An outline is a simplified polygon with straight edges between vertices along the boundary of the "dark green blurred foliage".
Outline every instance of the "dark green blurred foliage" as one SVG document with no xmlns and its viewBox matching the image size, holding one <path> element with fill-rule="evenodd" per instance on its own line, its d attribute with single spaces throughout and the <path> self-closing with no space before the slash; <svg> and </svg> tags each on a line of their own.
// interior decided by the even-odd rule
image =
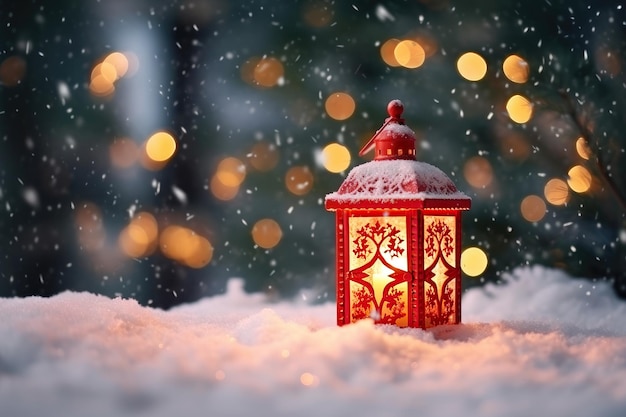
<svg viewBox="0 0 626 417">
<path fill-rule="evenodd" d="M 466 287 L 498 279 L 499 274 L 520 265 L 539 263 L 564 269 L 576 276 L 612 280 L 619 295 L 626 295 L 625 165 L 624 160 L 626 17 L 623 7 L 609 1 L 447 1 L 347 2 L 316 0 L 287 2 L 263 1 L 93 1 L 15 2 L 0 8 L 0 63 L 15 55 L 25 62 L 25 72 L 16 85 L 0 84 L 0 296 L 50 295 L 63 290 L 83 290 L 135 298 L 142 303 L 165 307 L 222 292 L 229 277 L 245 277 L 247 289 L 291 297 L 305 288 L 315 301 L 334 297 L 334 218 L 322 208 L 324 195 L 337 189 L 344 176 L 327 172 L 315 158 L 326 143 L 341 142 L 353 152 L 352 166 L 367 161 L 355 155 L 384 120 L 389 99 L 403 100 L 406 120 L 421 141 L 418 158 L 442 168 L 473 200 L 472 210 L 464 214 L 464 246 L 480 246 L 491 260 L 481 279 L 465 279 Z M 210 240 L 215 248 L 211 264 L 194 270 L 156 253 L 134 260 L 116 253 L 117 237 L 133 212 L 152 212 L 162 225 L 185 224 Z M 157 172 L 137 166 L 123 171 L 111 165 L 108 154 L 112 141 L 128 136 L 140 144 L 154 131 L 165 129 L 175 134 L 180 146 L 173 160 Z M 262 140 L 277 145 L 279 164 L 268 173 L 249 170 L 236 198 L 225 202 L 213 198 L 208 185 L 219 161 L 230 155 L 247 162 L 252 146 Z M 533 224 L 520 214 L 520 201 L 529 194 L 541 196 L 550 177 L 566 180 L 569 168 L 583 163 L 595 178 L 591 192 L 572 193 L 566 206 L 547 205 L 547 215 Z M 120 80 L 112 98 L 92 97 L 88 88 L 91 69 L 104 55 L 117 50 L 131 50 L 139 56 L 139 70 L 132 78 Z M 387 39 L 410 37 L 428 40 L 434 51 L 417 70 L 387 66 L 378 49 Z M 77 207 L 91 202 L 99 208 L 109 250 L 88 251 L 79 240 L 75 219 Z M 241 68 L 250 58 L 274 56 L 284 65 L 284 84 L 266 89 L 243 81 Z M 266 216 L 279 222 L 284 235 L 279 245 L 267 250 L 255 246 L 250 234 L 253 223 Z M 356 113 L 346 121 L 334 121 L 324 113 L 324 99 L 336 91 L 346 91 L 356 100 Z M 469 51 L 479 53 L 488 63 L 487 76 L 476 83 L 463 79 L 456 70 L 456 58 Z M 305 196 L 295 196 L 285 188 L 284 173 L 296 164 L 309 166 L 314 175 L 314 186 Z M 476 155 L 488 160 L 494 179 L 484 188 L 473 189 L 464 176 L 465 163 Z M 504 105 L 512 94 L 521 94 L 533 102 L 533 118 L 523 126 L 510 121 Z M 531 76 L 525 84 L 511 83 L 502 73 L 502 61 L 512 53 L 528 61 Z M 587 162 L 576 153 L 575 142 L 582 135 L 595 155 Z M 305 19 L 312 10 L 318 14 L 319 27 Z M 175 196 L 173 186 L 185 192 L 185 199 Z"/>
</svg>

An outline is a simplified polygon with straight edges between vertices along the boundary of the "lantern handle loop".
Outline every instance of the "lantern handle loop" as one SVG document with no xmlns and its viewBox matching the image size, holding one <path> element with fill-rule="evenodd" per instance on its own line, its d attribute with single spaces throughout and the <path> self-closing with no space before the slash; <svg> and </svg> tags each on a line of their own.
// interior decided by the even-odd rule
<svg viewBox="0 0 626 417">
<path fill-rule="evenodd" d="M 383 127 L 379 128 L 369 141 L 367 142 L 359 152 L 359 156 L 363 156 L 369 152 L 374 145 L 374 141 L 383 130 L 393 119 L 394 118 L 389 117 L 382 126 Z"/>
</svg>

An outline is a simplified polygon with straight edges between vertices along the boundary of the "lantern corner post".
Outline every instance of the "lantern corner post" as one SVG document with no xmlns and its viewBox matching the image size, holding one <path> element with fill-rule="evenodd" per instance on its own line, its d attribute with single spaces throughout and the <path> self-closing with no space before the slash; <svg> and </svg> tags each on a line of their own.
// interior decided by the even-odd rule
<svg viewBox="0 0 626 417">
<path fill-rule="evenodd" d="M 419 219 L 418 210 L 413 209 L 408 216 L 409 224 L 409 246 L 408 251 L 410 254 L 409 265 L 409 272 L 410 276 L 409 287 L 409 327 L 420 327 L 419 324 L 420 314 L 418 273 L 419 265 L 419 242 L 418 237 Z"/>
<path fill-rule="evenodd" d="M 336 252 L 336 295 L 337 317 L 337 324 L 340 326 L 346 324 L 346 282 L 345 275 L 346 271 L 345 240 L 344 234 L 346 233 L 345 215 L 343 209 L 336 209 L 336 244 L 335 248 Z"/>
<path fill-rule="evenodd" d="M 457 272 L 456 285 L 455 292 L 456 296 L 455 305 L 456 303 L 455 314 L 456 324 L 460 324 L 462 319 L 462 304 L 462 285 L 463 275 L 461 265 L 462 241 L 462 210 L 457 210 L 455 214 L 456 218 L 456 235 L 455 237 L 457 245 L 455 256 L 455 260 Z"/>
</svg>

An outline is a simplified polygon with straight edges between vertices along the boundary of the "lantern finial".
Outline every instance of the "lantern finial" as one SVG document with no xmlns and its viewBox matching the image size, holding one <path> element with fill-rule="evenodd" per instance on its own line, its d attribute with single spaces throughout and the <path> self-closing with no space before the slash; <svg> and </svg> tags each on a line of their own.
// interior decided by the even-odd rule
<svg viewBox="0 0 626 417">
<path fill-rule="evenodd" d="M 358 155 L 362 156 L 369 152 L 372 148 L 375 148 L 375 160 L 385 160 L 396 159 L 415 160 L 415 134 L 409 127 L 405 125 L 404 120 L 401 116 L 405 107 L 400 100 L 396 99 L 389 102 L 387 109 L 389 116 L 383 125 L 360 151 Z"/>
<path fill-rule="evenodd" d="M 404 108 L 404 107 L 401 101 L 396 99 L 389 102 L 387 109 L 389 116 L 394 119 L 399 119 L 403 112 Z"/>
</svg>

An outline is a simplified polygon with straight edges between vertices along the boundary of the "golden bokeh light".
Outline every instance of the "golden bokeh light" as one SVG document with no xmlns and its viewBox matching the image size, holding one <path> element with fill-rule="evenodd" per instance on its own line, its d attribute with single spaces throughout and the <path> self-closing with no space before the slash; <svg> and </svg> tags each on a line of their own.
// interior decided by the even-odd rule
<svg viewBox="0 0 626 417">
<path fill-rule="evenodd" d="M 344 146 L 338 143 L 331 143 L 322 149 L 322 163 L 325 169 L 333 173 L 339 173 L 345 171 L 349 167 L 351 160 L 351 156 L 349 150 Z"/>
<path fill-rule="evenodd" d="M 520 209 L 521 213 L 525 220 L 532 222 L 538 222 L 545 216 L 547 208 L 545 203 L 543 199 L 536 195 L 530 195 L 525 197 L 522 201 L 520 205 Z"/>
<path fill-rule="evenodd" d="M 246 176 L 246 168 L 244 163 L 236 157 L 226 157 L 219 162 L 215 175 L 218 181 L 228 187 L 238 187 L 244 180 Z"/>
<path fill-rule="evenodd" d="M 269 171 L 275 168 L 279 160 L 279 153 L 276 145 L 265 141 L 262 141 L 257 143 L 252 147 L 248 156 L 248 161 L 251 166 L 258 171 L 265 172 Z"/>
<path fill-rule="evenodd" d="M 105 97 L 110 95 L 114 93 L 115 87 L 113 83 L 109 81 L 106 77 L 101 74 L 99 74 L 92 78 L 89 85 L 89 89 L 92 95 L 100 97 Z"/>
<path fill-rule="evenodd" d="M 481 156 L 474 156 L 467 160 L 464 166 L 464 176 L 467 182 L 472 186 L 476 188 L 484 188 L 490 185 L 493 179 L 493 170 L 489 161 L 485 158 Z"/>
<path fill-rule="evenodd" d="M 319 378 L 315 375 L 311 373 L 307 372 L 305 372 L 300 375 L 300 383 L 304 386 L 309 387 L 313 387 L 318 385 L 319 383 Z"/>
<path fill-rule="evenodd" d="M 352 96 L 344 92 L 335 92 L 328 96 L 325 102 L 325 110 L 330 117 L 336 120 L 345 120 L 352 116 L 356 108 L 356 104 Z"/>
<path fill-rule="evenodd" d="M 114 139 L 109 148 L 109 155 L 111 163 L 114 167 L 121 168 L 129 168 L 138 161 L 140 149 L 137 144 L 132 139 L 124 138 Z"/>
<path fill-rule="evenodd" d="M 403 67 L 412 69 L 420 67 L 425 62 L 425 52 L 421 45 L 414 40 L 403 40 L 398 43 L 394 49 L 394 56 L 397 62 Z"/>
<path fill-rule="evenodd" d="M 197 269 L 201 268 L 205 266 L 212 260 L 213 256 L 214 249 L 209 240 L 200 236 L 194 251 L 187 256 L 184 261 L 186 265 L 192 268 Z"/>
<path fill-rule="evenodd" d="M 578 155 L 582 158 L 586 160 L 589 160 L 591 156 L 592 152 L 587 142 L 584 137 L 579 137 L 576 141 L 576 148 Z"/>
<path fill-rule="evenodd" d="M 109 96 L 115 92 L 115 83 L 121 78 L 125 76 L 134 74 L 137 70 L 138 66 L 138 61 L 135 55 L 131 53 L 112 52 L 94 66 L 91 72 L 90 78 L 89 89 L 92 95 L 100 97 L 104 97 Z"/>
<path fill-rule="evenodd" d="M 530 72 L 529 65 L 524 59 L 517 55 L 511 55 L 507 57 L 503 63 L 503 71 L 506 77 L 511 81 L 517 83 L 524 83 L 528 80 Z"/>
<path fill-rule="evenodd" d="M 137 258 L 148 256 L 153 253 L 156 248 L 158 233 L 158 225 L 154 216 L 147 212 L 140 212 L 131 221 L 120 233 L 118 240 L 119 247 L 128 257 Z"/>
<path fill-rule="evenodd" d="M 392 67 L 397 67 L 401 66 L 397 60 L 394 52 L 396 47 L 400 41 L 399 39 L 391 38 L 386 41 L 381 45 L 380 50 L 380 54 L 383 61 L 388 65 Z"/>
<path fill-rule="evenodd" d="M 264 87 L 273 87 L 280 83 L 280 81 L 284 75 L 284 68 L 282 63 L 278 59 L 271 57 L 266 57 L 259 60 L 256 64 L 253 71 L 253 78 L 257 85 Z"/>
<path fill-rule="evenodd" d="M 591 188 L 592 180 L 592 176 L 588 169 L 581 165 L 577 165 L 568 170 L 568 177 L 569 177 L 567 181 L 570 188 L 574 191 L 578 193 L 582 193 L 586 192 Z"/>
<path fill-rule="evenodd" d="M 211 260 L 213 256 L 213 247 L 209 241 L 204 237 L 199 235 L 191 229 L 185 227 L 174 225 L 170 225 L 164 229 L 159 238 L 159 247 L 162 253 L 167 257 L 193 268 L 200 268 L 206 266 Z"/>
<path fill-rule="evenodd" d="M 559 206 L 566 204 L 569 199 L 569 189 L 567 183 L 560 179 L 554 178 L 549 180 L 546 184 L 544 188 L 544 195 L 546 199 L 550 204 Z"/>
<path fill-rule="evenodd" d="M 467 52 L 459 57 L 457 61 L 457 70 L 462 77 L 470 81 L 479 81 L 485 77 L 487 70 L 487 64 L 484 58 L 478 54 L 473 52 Z"/>
<path fill-rule="evenodd" d="M 157 162 L 164 162 L 169 160 L 175 153 L 177 146 L 175 139 L 172 135 L 164 131 L 155 132 L 146 142 L 145 149 L 146 154 L 150 160 Z"/>
<path fill-rule="evenodd" d="M 136 225 L 131 224 L 124 228 L 121 232 L 118 239 L 118 243 L 122 251 L 128 256 L 134 258 L 143 257 L 150 242 L 149 243 L 148 237 L 144 230 Z"/>
<path fill-rule="evenodd" d="M 98 76 L 102 76 L 107 81 L 110 83 L 114 83 L 119 78 L 117 74 L 116 67 L 112 64 L 108 62 L 101 62 L 94 67 L 91 73 L 91 78 L 92 80 Z"/>
<path fill-rule="evenodd" d="M 477 247 L 468 247 L 462 252 L 461 257 L 461 268 L 463 272 L 467 275 L 471 277 L 475 277 L 480 275 L 486 270 L 488 263 L 488 259 L 486 253 L 481 249 Z"/>
<path fill-rule="evenodd" d="M 520 95 L 514 95 L 507 101 L 506 108 L 508 114 L 511 120 L 517 123 L 522 124 L 528 122 L 532 116 L 533 112 L 533 106 L 531 102 L 526 98 Z"/>
<path fill-rule="evenodd" d="M 299 196 L 307 194 L 313 188 L 314 177 L 310 170 L 307 166 L 294 166 L 288 170 L 285 176 L 285 184 L 287 188 L 291 193 Z"/>
<path fill-rule="evenodd" d="M 230 185 L 226 185 L 220 181 L 217 175 L 213 175 L 209 184 L 210 190 L 214 197 L 222 201 L 228 201 L 234 199 L 237 195 L 239 191 L 239 185 L 232 186 Z"/>
<path fill-rule="evenodd" d="M 251 232 L 254 243 L 262 248 L 267 249 L 275 247 L 281 241 L 283 233 L 280 226 L 274 219 L 265 218 L 256 222 L 252 228 Z"/>
<path fill-rule="evenodd" d="M 0 84 L 5 86 L 10 87 L 14 86 L 21 82 L 25 75 L 27 66 L 25 59 L 19 56 L 12 55 L 6 58 L 0 64 Z"/>
<path fill-rule="evenodd" d="M 129 61 L 127 57 L 122 53 L 118 52 L 114 52 L 110 54 L 103 60 L 102 65 L 107 64 L 112 65 L 115 71 L 116 76 L 115 80 L 125 76 L 127 74 L 129 67 Z"/>
</svg>

